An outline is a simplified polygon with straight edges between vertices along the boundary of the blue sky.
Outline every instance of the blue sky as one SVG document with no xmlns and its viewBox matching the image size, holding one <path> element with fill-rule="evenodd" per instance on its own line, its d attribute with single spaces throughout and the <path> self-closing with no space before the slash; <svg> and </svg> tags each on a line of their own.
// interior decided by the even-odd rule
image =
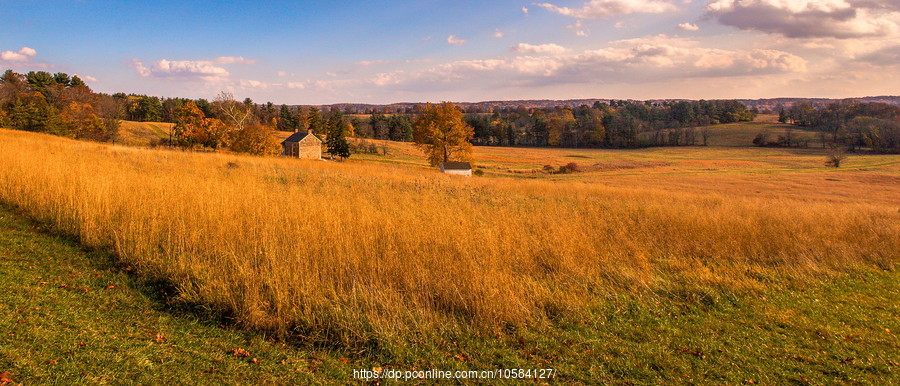
<svg viewBox="0 0 900 386">
<path fill-rule="evenodd" d="M 318 104 L 343 102 L 384 103 L 409 101 L 601 98 L 755 98 L 785 96 L 834 97 L 897 94 L 900 87 L 900 7 L 895 0 L 671 0 L 417 1 L 193 2 L 189 1 L 120 2 L 84 1 L 0 1 L 5 23 L 0 28 L 0 67 L 19 71 L 42 70 L 82 75 L 96 91 L 211 98 L 222 90 L 263 103 Z"/>
</svg>

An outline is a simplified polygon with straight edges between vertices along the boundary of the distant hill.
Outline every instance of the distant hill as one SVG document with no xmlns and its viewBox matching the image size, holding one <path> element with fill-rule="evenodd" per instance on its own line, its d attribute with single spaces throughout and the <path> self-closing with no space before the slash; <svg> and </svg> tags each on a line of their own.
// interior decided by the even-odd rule
<svg viewBox="0 0 900 386">
<path fill-rule="evenodd" d="M 632 102 L 660 104 L 667 102 L 682 101 L 691 99 L 652 99 L 646 100 L 603 98 L 552 100 L 548 99 L 542 100 L 517 100 L 470 102 L 454 102 L 464 110 L 470 112 L 487 112 L 493 109 L 515 108 L 521 106 L 528 108 L 552 108 L 558 106 L 566 106 L 575 107 L 583 105 L 591 105 L 596 102 L 609 103 L 613 100 L 624 100 Z M 900 106 L 900 96 L 867 96 L 841 99 L 831 98 L 795 98 L 791 97 L 755 99 L 735 99 L 749 107 L 761 110 L 772 110 L 780 106 L 787 107 L 800 102 L 810 102 L 816 104 L 825 104 L 840 101 L 867 102 L 877 102 Z M 403 112 L 425 103 L 415 102 L 403 102 L 381 105 L 373 104 L 342 103 L 327 105 L 318 105 L 314 107 L 328 109 L 336 107 L 344 111 L 359 113 L 364 113 L 375 109 L 383 111 L 387 108 L 393 112 Z"/>
<path fill-rule="evenodd" d="M 871 96 L 867 97 L 860 97 L 839 99 L 819 98 L 774 98 L 750 100 L 751 99 L 736 99 L 745 105 L 749 108 L 756 108 L 760 110 L 772 110 L 776 109 L 780 106 L 787 107 L 791 106 L 797 103 L 806 102 L 817 104 L 827 104 L 840 101 L 850 102 L 867 103 L 874 102 L 900 106 L 900 96 Z"/>
</svg>

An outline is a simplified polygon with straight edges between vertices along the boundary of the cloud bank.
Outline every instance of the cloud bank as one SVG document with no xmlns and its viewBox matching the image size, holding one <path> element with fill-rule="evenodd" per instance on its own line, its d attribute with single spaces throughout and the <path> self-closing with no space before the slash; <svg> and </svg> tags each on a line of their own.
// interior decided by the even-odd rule
<svg viewBox="0 0 900 386">
<path fill-rule="evenodd" d="M 823 37 L 845 39 L 852 38 L 896 36 L 900 28 L 900 2 L 895 1 L 853 0 L 713 0 L 706 7 L 707 15 L 716 19 L 722 24 L 745 30 L 751 30 L 783 35 L 792 38 L 818 38 Z"/>
</svg>

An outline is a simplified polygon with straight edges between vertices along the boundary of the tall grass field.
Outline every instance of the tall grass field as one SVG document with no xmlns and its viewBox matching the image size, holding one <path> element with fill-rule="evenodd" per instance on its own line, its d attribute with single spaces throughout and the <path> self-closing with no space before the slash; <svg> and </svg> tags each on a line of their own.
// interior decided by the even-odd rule
<svg viewBox="0 0 900 386">
<path fill-rule="evenodd" d="M 796 197 L 758 197 L 739 191 L 673 188 L 650 179 L 633 179 L 627 184 L 509 177 L 453 178 L 426 168 L 375 162 L 326 162 L 130 148 L 69 140 L 31 133 L 0 130 L 0 199 L 59 232 L 74 235 L 86 246 L 109 249 L 141 275 L 171 283 L 181 301 L 205 306 L 230 316 L 242 326 L 329 344 L 391 349 L 428 336 L 486 335 L 509 329 L 544 329 L 561 323 L 594 324 L 597 310 L 618 297 L 669 296 L 704 303 L 722 297 L 796 286 L 859 270 L 894 270 L 900 257 L 900 207 L 866 200 L 865 196 L 880 194 L 861 184 L 855 192 L 861 199 L 851 201 Z"/>
</svg>

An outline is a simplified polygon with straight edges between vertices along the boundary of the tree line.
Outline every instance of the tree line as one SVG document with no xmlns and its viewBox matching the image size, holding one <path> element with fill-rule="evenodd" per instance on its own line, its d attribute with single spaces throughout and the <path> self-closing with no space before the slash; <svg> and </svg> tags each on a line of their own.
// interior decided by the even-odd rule
<svg viewBox="0 0 900 386">
<path fill-rule="evenodd" d="M 321 136 L 327 137 L 327 147 L 333 155 L 344 158 L 349 157 L 349 146 L 344 137 L 354 134 L 352 124 L 338 110 L 322 114 L 315 108 L 310 108 L 302 121 L 291 114 L 277 113 L 272 102 L 261 106 L 248 98 L 238 102 L 231 93 L 222 92 L 214 100 L 178 98 L 161 98 L 153 96 L 119 93 L 113 94 L 95 93 L 79 77 L 61 73 L 51 74 L 44 71 L 31 71 L 24 75 L 7 69 L 0 78 L 0 127 L 51 134 L 80 139 L 110 142 L 118 140 L 122 120 L 145 122 L 170 122 L 175 124 L 168 137 L 159 141 L 160 145 L 176 146 L 186 149 L 221 149 L 254 154 L 278 154 L 281 148 L 273 136 L 275 129 L 288 131 L 299 130 L 301 121 L 304 130 L 308 128 Z"/>
<path fill-rule="evenodd" d="M 14 129 L 39 132 L 74 138 L 102 141 L 111 141 L 118 135 L 119 123 L 115 113 L 99 94 L 94 93 L 78 76 L 70 76 L 64 73 L 51 74 L 43 71 L 21 74 L 7 69 L 0 78 L 0 127 L 9 127 Z"/>
<path fill-rule="evenodd" d="M 709 133 L 702 127 L 713 124 L 753 120 L 758 113 L 735 101 L 726 100 L 706 101 L 683 101 L 655 104 L 613 100 L 608 103 L 596 102 L 592 106 L 584 105 L 577 107 L 561 106 L 554 108 L 527 108 L 523 106 L 499 109 L 486 113 L 465 113 L 462 120 L 475 131 L 471 142 L 476 145 L 633 148 L 652 146 L 675 146 L 707 144 Z M 357 135 L 361 137 L 399 141 L 413 141 L 412 124 L 422 113 L 425 106 L 418 106 L 410 112 L 385 113 L 372 110 L 368 119 L 352 119 Z"/>
<path fill-rule="evenodd" d="M 176 126 L 162 144 L 189 148 L 226 149 L 257 154 L 277 153 L 278 148 L 272 139 L 272 129 L 288 132 L 310 130 L 325 139 L 332 154 L 348 155 L 343 144 L 346 136 L 410 142 L 415 139 L 415 124 L 432 106 L 420 105 L 404 109 L 372 109 L 364 114 L 352 114 L 337 107 L 321 110 L 314 106 L 296 106 L 254 103 L 251 99 L 236 100 L 233 95 L 223 92 L 214 99 L 162 98 L 153 96 L 119 93 L 112 94 L 94 93 L 78 76 L 70 77 L 64 73 L 30 72 L 24 75 L 8 70 L 0 81 L 0 125 L 25 130 L 103 141 L 116 140 L 120 120 L 148 122 L 173 122 Z M 518 107 L 466 113 L 454 106 L 462 115 L 462 122 L 473 130 L 469 140 L 474 145 L 631 148 L 653 146 L 706 145 L 708 137 L 706 125 L 753 120 L 757 112 L 734 100 L 675 101 L 658 103 L 612 100 L 576 107 L 534 108 Z"/>
<path fill-rule="evenodd" d="M 786 108 L 781 106 L 778 110 L 780 122 L 808 128 L 817 132 L 822 145 L 839 146 L 845 147 L 849 151 L 856 151 L 863 147 L 879 153 L 900 153 L 900 106 L 874 102 L 865 103 L 849 102 L 839 102 L 815 105 L 807 102 L 801 102 Z M 792 142 L 788 141 L 781 145 L 792 146 Z"/>
</svg>

